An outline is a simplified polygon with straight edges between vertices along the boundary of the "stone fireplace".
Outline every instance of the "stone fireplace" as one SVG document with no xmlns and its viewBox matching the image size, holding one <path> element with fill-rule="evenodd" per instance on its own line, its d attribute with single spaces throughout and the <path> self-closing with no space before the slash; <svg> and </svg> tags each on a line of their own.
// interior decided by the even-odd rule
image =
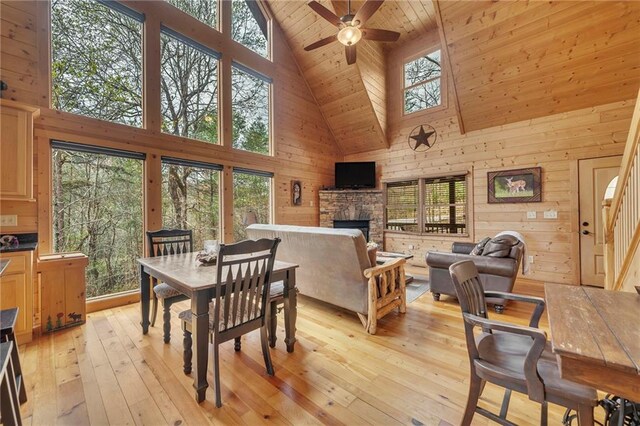
<svg viewBox="0 0 640 426">
<path fill-rule="evenodd" d="M 381 190 L 319 190 L 320 226 L 326 227 L 360 229 L 368 240 L 377 242 L 382 250 L 383 246 L 383 194 Z"/>
</svg>

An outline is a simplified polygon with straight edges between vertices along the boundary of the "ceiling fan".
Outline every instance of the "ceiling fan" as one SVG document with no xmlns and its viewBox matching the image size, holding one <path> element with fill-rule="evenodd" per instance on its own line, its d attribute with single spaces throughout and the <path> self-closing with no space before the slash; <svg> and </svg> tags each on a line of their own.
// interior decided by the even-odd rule
<svg viewBox="0 0 640 426">
<path fill-rule="evenodd" d="M 304 48 L 307 52 L 318 48 L 337 40 L 345 46 L 346 59 L 349 65 L 356 62 L 356 43 L 363 38 L 368 40 L 377 41 L 392 42 L 398 40 L 400 33 L 381 29 L 374 29 L 364 28 L 365 23 L 381 6 L 384 0 L 366 0 L 354 16 L 351 12 L 351 1 L 348 0 L 348 10 L 346 15 L 339 17 L 334 13 L 320 4 L 315 0 L 308 1 L 308 6 L 324 19 L 336 26 L 339 30 L 337 34 L 320 40 L 309 45 Z"/>
</svg>

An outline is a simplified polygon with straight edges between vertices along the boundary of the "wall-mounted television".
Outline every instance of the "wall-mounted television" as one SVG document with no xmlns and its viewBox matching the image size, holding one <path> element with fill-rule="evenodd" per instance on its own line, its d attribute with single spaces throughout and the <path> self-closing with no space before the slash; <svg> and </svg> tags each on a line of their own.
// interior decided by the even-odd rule
<svg viewBox="0 0 640 426">
<path fill-rule="evenodd" d="M 353 189 L 376 188 L 375 162 L 340 162 L 335 164 L 335 187 L 338 189 Z"/>
</svg>

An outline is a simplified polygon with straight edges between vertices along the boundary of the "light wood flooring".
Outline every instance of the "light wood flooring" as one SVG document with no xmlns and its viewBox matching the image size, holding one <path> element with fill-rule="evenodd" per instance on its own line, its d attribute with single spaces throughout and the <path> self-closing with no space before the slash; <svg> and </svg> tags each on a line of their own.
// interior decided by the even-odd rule
<svg viewBox="0 0 640 426">
<path fill-rule="evenodd" d="M 212 388 L 208 389 L 206 401 L 198 406 L 193 399 L 192 378 L 182 373 L 182 335 L 177 317 L 180 306 L 174 308 L 171 344 L 162 343 L 161 315 L 146 337 L 140 333 L 138 304 L 92 313 L 85 325 L 37 338 L 21 348 L 29 401 L 21 409 L 26 425 L 143 424 L 147 425 L 248 424 L 325 424 L 434 425 L 459 424 L 466 400 L 468 381 L 468 362 L 459 306 L 451 301 L 434 302 L 429 292 L 408 306 L 406 315 L 393 313 L 379 322 L 378 335 L 370 336 L 365 333 L 356 315 L 304 297 L 299 298 L 297 342 L 294 354 L 287 354 L 283 341 L 283 323 L 279 323 L 277 346 L 272 352 L 276 373 L 274 377 L 266 376 L 257 332 L 243 338 L 242 352 L 235 353 L 232 341 L 221 347 L 221 372 L 223 408 L 215 408 Z M 509 419 L 523 425 L 539 423 L 539 406 L 522 395 L 513 395 Z M 526 325 L 530 310 L 527 305 L 515 303 L 509 306 L 501 319 Z M 497 412 L 503 395 L 500 388 L 487 384 L 480 404 Z M 541 295 L 541 286 L 520 283 L 515 289 L 523 293 Z M 550 409 L 550 424 L 559 424 L 564 410 L 553 405 Z M 473 424 L 489 424 L 488 420 L 476 414 Z"/>
</svg>

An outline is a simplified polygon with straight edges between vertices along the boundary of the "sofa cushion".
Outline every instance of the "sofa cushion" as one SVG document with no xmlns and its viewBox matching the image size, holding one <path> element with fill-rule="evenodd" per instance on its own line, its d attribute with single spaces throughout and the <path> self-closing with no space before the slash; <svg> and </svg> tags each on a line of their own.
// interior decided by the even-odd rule
<svg viewBox="0 0 640 426">
<path fill-rule="evenodd" d="M 484 249 L 486 245 L 491 239 L 490 237 L 486 237 L 480 241 L 473 249 L 469 254 L 472 255 L 482 255 Z"/>
<path fill-rule="evenodd" d="M 487 242 L 483 249 L 482 256 L 502 258 L 511 256 L 510 255 L 513 247 L 519 244 L 520 241 L 515 237 L 510 235 L 501 235 L 503 236 L 496 237 Z"/>
</svg>

